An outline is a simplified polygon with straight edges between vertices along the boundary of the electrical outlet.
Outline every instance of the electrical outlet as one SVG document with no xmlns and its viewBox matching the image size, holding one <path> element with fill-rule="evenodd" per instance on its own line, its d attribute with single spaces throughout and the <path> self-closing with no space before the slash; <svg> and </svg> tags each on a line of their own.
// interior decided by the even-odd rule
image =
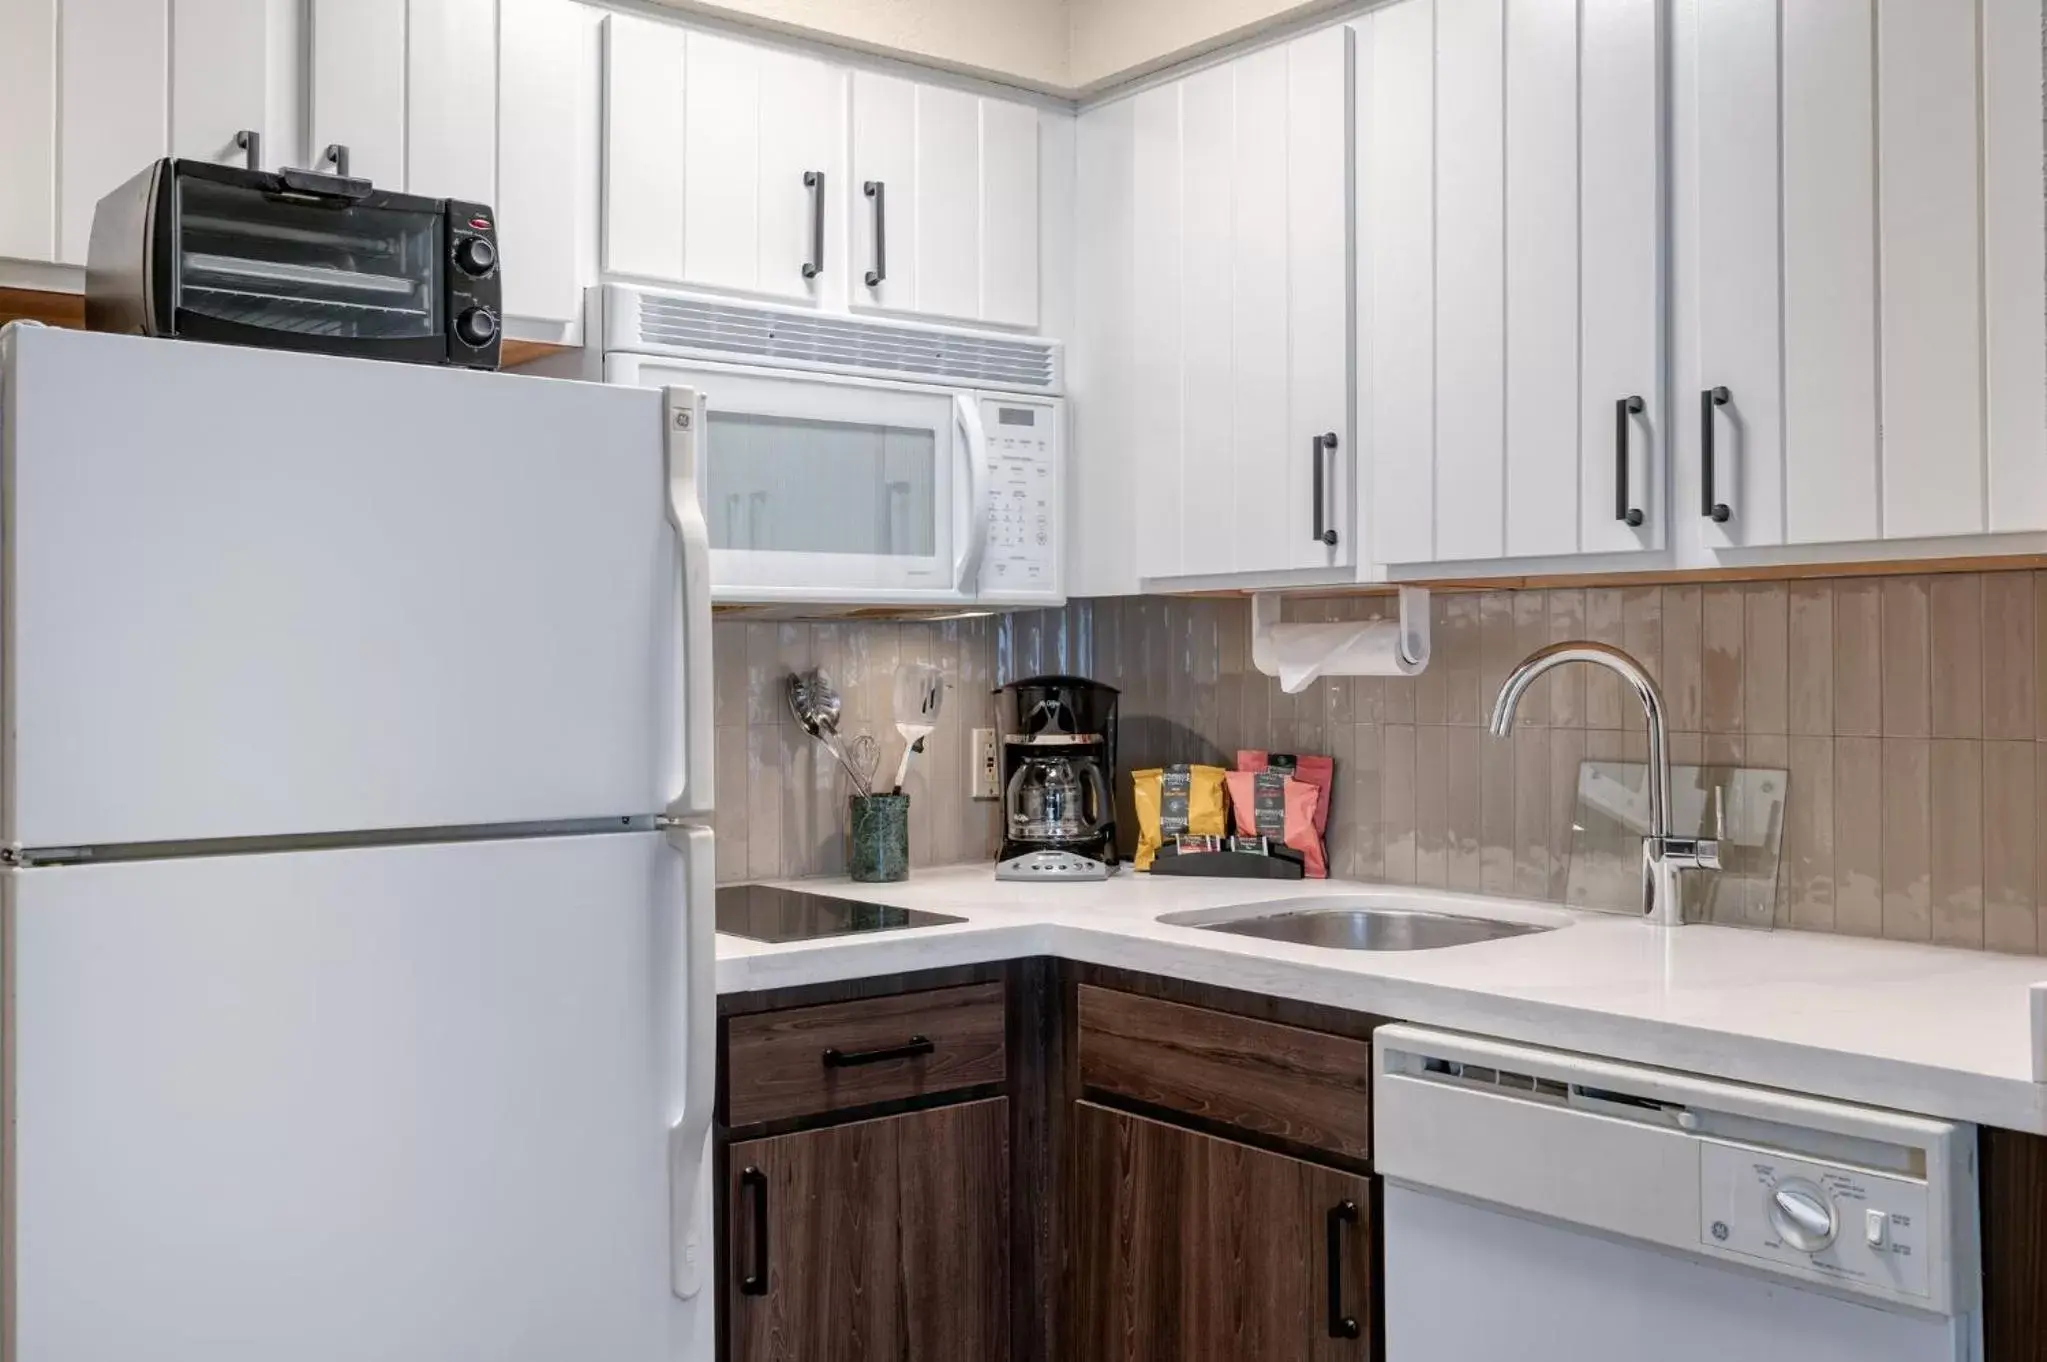
<svg viewBox="0 0 2047 1362">
<path fill-rule="evenodd" d="M 979 800 L 992 800 L 1000 797 L 999 747 L 995 730 L 991 728 L 974 728 L 972 732 L 971 752 L 972 766 L 970 785 L 970 797 Z"/>
</svg>

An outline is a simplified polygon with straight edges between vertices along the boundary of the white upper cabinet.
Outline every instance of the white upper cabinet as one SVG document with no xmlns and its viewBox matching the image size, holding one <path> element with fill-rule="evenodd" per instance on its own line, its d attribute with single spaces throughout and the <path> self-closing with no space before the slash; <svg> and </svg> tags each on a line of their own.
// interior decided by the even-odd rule
<svg viewBox="0 0 2047 1362">
<path fill-rule="evenodd" d="M 8 0 L 0 6 L 0 258 L 49 263 L 57 257 L 57 54 L 58 0 Z"/>
<path fill-rule="evenodd" d="M 1375 560 L 1388 564 L 1463 563 L 1653 550 L 1664 543 L 1665 470 L 1661 0 L 1402 0 L 1361 19 L 1357 146 L 1360 419 L 1370 477 L 1364 492 Z"/>
<path fill-rule="evenodd" d="M 1122 377 L 1134 415 L 1129 453 L 1136 460 L 1137 573 L 1146 579 L 1307 572 L 1329 579 L 1354 577 L 1357 548 L 1352 530 L 1350 306 L 1346 284 L 1351 219 L 1347 189 L 1353 52 L 1349 30 L 1337 27 L 1264 49 L 1135 96 L 1130 113 L 1130 345 Z"/>
<path fill-rule="evenodd" d="M 345 156 L 349 174 L 369 180 L 382 189 L 405 189 L 408 0 L 309 0 L 310 104 L 308 158 L 318 170 L 336 170 L 330 148 Z"/>
<path fill-rule="evenodd" d="M 1690 487 L 1676 501 L 1709 549 L 1962 536 L 2047 529 L 2047 315 L 2042 315 L 2047 233 L 2042 174 L 2042 4 L 2030 0 L 1721 0 L 1698 6 L 1689 54 L 1693 98 L 1679 109 L 1678 138 L 1689 154 L 1681 201 L 1688 204 L 1687 293 Z"/>
<path fill-rule="evenodd" d="M 502 303 L 508 318 L 567 326 L 580 321 L 583 288 L 594 279 L 597 223 L 598 35 L 601 11 L 565 0 L 499 0 L 496 187 L 490 202 L 496 211 L 501 259 L 505 262 Z"/>
<path fill-rule="evenodd" d="M 605 129 L 604 268 L 611 273 L 796 300 L 844 298 L 849 264 L 832 245 L 843 241 L 842 208 L 833 202 L 843 176 L 844 78 L 840 71 L 808 57 L 616 13 L 605 18 L 604 125 Z"/>
<path fill-rule="evenodd" d="M 851 218 L 853 305 L 943 318 L 1031 327 L 1039 322 L 1039 185 L 1037 112 L 1028 106 L 864 70 L 851 75 L 852 162 L 843 201 Z"/>
</svg>

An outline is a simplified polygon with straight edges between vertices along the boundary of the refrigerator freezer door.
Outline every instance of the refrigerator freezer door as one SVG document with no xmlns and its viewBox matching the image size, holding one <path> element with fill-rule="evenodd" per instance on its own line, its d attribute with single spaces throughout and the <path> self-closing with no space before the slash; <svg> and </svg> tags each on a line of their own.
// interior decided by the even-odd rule
<svg viewBox="0 0 2047 1362">
<path fill-rule="evenodd" d="M 6 872 L 15 956 L 16 1358 L 152 1358 L 164 1362 L 445 1362 L 449 1358 L 709 1362 L 713 1292 L 682 1301 L 672 1293 L 670 1143 L 693 1055 L 685 1054 L 687 914 L 713 911 L 687 897 L 687 857 L 659 832 L 291 853 Z"/>
<path fill-rule="evenodd" d="M 122 336 L 16 327 L 5 366 L 4 458 L 13 493 L 5 527 L 7 718 L 6 841 L 31 848 L 549 821 L 660 813 L 683 789 L 682 600 L 678 534 L 670 523 L 661 393 L 619 387 Z"/>
</svg>

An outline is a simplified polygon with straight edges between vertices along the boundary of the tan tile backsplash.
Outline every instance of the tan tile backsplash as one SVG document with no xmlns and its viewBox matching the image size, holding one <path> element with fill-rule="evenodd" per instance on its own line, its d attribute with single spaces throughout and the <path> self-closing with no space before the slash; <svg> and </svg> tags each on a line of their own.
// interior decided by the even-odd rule
<svg viewBox="0 0 2047 1362">
<path fill-rule="evenodd" d="M 997 805 L 967 800 L 969 729 L 994 724 L 993 685 L 1048 670 L 1083 673 L 1123 688 L 1123 769 L 1181 760 L 1226 761 L 1239 746 L 1332 753 L 1339 764 L 1330 822 L 1331 867 L 1340 876 L 1562 900 L 1568 875 L 1578 767 L 1582 759 L 1643 759 L 1643 723 L 1615 677 L 1578 667 L 1553 674 L 1530 692 L 1510 743 L 1484 735 L 1492 694 L 1515 661 L 1546 641 L 1591 637 L 1628 647 L 1665 688 L 1677 760 L 1777 767 L 1791 772 L 1776 909 L 1777 926 L 2047 954 L 2047 573 L 2013 572 L 1863 579 L 1437 594 L 1432 667 L 1417 679 L 1329 679 L 1294 697 L 1249 667 L 1249 604 L 1237 599 L 1133 598 L 1074 602 L 1063 610 L 949 622 L 717 623 L 721 878 L 830 873 L 842 867 L 843 780 L 785 710 L 781 680 L 795 666 L 824 665 L 843 688 L 846 731 L 882 736 L 890 770 L 898 750 L 889 715 L 894 669 L 904 658 L 936 661 L 954 682 L 927 758 L 910 779 L 914 865 L 988 859 L 999 831 Z M 1392 610 L 1389 597 L 1290 601 L 1291 619 L 1373 617 Z"/>
</svg>

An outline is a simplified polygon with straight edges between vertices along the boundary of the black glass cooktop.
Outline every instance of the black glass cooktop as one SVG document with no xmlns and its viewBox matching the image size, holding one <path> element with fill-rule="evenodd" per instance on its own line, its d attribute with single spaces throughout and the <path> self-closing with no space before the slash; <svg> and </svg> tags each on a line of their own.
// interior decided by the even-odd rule
<svg viewBox="0 0 2047 1362">
<path fill-rule="evenodd" d="M 722 886 L 716 894 L 716 931 L 769 943 L 781 943 L 868 932 L 905 929 L 960 922 L 965 919 L 942 914 L 869 903 L 761 885 Z"/>
</svg>

